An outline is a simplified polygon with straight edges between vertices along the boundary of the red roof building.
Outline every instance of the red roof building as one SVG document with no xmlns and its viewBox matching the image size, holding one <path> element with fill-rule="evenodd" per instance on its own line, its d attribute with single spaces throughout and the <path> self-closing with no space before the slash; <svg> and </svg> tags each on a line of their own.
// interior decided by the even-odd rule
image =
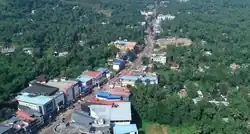
<svg viewBox="0 0 250 134">
<path fill-rule="evenodd" d="M 83 75 L 95 78 L 103 74 L 101 73 L 103 72 L 95 71 L 85 71 L 87 72 L 83 72 L 82 75 Z"/>
<path fill-rule="evenodd" d="M 114 101 L 100 100 L 94 97 L 91 99 L 92 104 L 93 103 L 99 104 L 110 105 L 111 105 L 117 102 L 126 102 L 124 100 Z"/>
<path fill-rule="evenodd" d="M 34 117 L 30 117 L 32 116 L 27 113 L 23 111 L 19 110 L 15 113 L 22 118 L 28 120 L 33 121 L 36 119 Z"/>
</svg>

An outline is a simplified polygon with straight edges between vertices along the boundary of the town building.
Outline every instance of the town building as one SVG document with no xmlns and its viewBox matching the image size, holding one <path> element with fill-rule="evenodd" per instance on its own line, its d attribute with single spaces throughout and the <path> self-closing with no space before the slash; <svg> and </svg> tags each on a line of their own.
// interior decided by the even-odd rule
<svg viewBox="0 0 250 134">
<path fill-rule="evenodd" d="M 67 107 L 69 106 L 80 97 L 80 90 L 78 82 L 74 80 L 67 80 L 64 78 L 60 79 L 57 79 L 51 80 L 46 83 L 44 83 L 44 84 L 49 86 L 58 88 L 59 90 L 59 91 L 63 92 L 65 96 L 66 106 Z"/>
<path fill-rule="evenodd" d="M 144 84 L 158 84 L 158 77 L 156 76 L 150 76 L 144 75 L 146 76 L 123 76 L 120 78 L 121 84 L 122 86 L 126 86 L 129 85 L 134 86 L 136 82 L 140 82 Z"/>
<path fill-rule="evenodd" d="M 123 60 L 115 59 L 113 62 L 113 69 L 116 71 L 122 70 L 125 66 L 125 61 Z"/>
<path fill-rule="evenodd" d="M 21 91 L 24 93 L 28 93 L 38 95 L 44 95 L 49 97 L 53 99 L 54 99 L 56 106 L 58 111 L 65 108 L 65 98 L 63 92 L 60 92 L 58 88 L 46 85 L 32 81 L 33 82 L 30 82 L 29 86 Z"/>
<path fill-rule="evenodd" d="M 153 54 L 151 58 L 153 62 L 157 62 L 162 64 L 166 64 L 167 60 L 166 61 L 166 56 L 164 55 L 159 55 Z"/>
<path fill-rule="evenodd" d="M 119 95 L 113 95 L 108 92 L 104 91 L 105 92 L 102 91 L 100 91 L 96 93 L 96 99 L 102 100 L 113 101 L 117 101 L 122 100 L 122 97 Z"/>
<path fill-rule="evenodd" d="M 86 76 L 82 75 L 78 76 L 76 80 L 80 82 L 81 82 L 81 86 L 87 86 L 92 87 L 93 85 L 93 77 Z"/>
<path fill-rule="evenodd" d="M 113 134 L 138 134 L 138 130 L 136 124 L 130 124 L 128 125 L 115 125 L 113 128 Z"/>
<path fill-rule="evenodd" d="M 90 115 L 95 118 L 97 119 L 100 118 L 105 120 L 109 120 L 112 126 L 113 125 L 126 125 L 130 124 L 131 120 L 132 120 L 131 109 L 131 103 L 129 102 L 116 102 L 112 104 L 114 105 L 89 105 L 90 111 Z"/>
<path fill-rule="evenodd" d="M 115 46 L 122 51 L 127 51 L 128 50 L 132 51 L 136 51 L 136 42 L 121 41 L 119 41 L 119 40 L 115 42 Z"/>
<path fill-rule="evenodd" d="M 107 120 L 106 120 L 99 118 L 95 118 L 91 116 L 90 115 L 90 111 L 88 107 L 86 105 L 87 111 L 76 111 L 72 113 L 70 124 L 69 122 L 66 126 L 66 124 L 62 123 L 54 128 L 54 133 L 57 134 L 66 134 L 73 133 L 90 134 L 111 134 L 110 131 L 110 122 Z"/>
<path fill-rule="evenodd" d="M 46 121 L 44 121 L 43 114 L 40 113 L 26 106 L 24 106 L 18 105 L 18 110 L 19 110 L 23 111 L 30 115 L 30 117 L 32 117 L 36 118 L 36 124 L 39 126 L 43 126 Z"/>
<path fill-rule="evenodd" d="M 106 77 L 105 73 L 97 71 L 86 71 L 81 74 L 84 76 L 92 77 L 93 79 L 93 85 L 101 84 L 102 83 L 106 81 Z"/>
<path fill-rule="evenodd" d="M 57 110 L 55 102 L 53 99 L 53 98 L 47 96 L 35 94 L 29 93 L 20 93 L 16 98 L 18 101 L 19 105 L 28 107 L 35 111 L 39 112 L 39 113 L 43 114 L 43 116 L 45 120 L 52 119 L 56 113 Z"/>
</svg>

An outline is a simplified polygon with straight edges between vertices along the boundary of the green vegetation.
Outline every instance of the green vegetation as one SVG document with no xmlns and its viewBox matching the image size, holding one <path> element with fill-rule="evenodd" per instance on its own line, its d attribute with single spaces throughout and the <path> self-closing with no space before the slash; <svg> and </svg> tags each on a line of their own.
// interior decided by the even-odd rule
<svg viewBox="0 0 250 134">
<path fill-rule="evenodd" d="M 156 86 L 147 86 L 139 85 L 132 89 L 133 94 L 131 100 L 135 110 L 140 116 L 142 120 L 147 120 L 151 122 L 169 126 L 168 130 L 170 134 L 176 134 L 180 133 L 185 134 L 237 134 L 250 133 L 248 126 L 250 112 L 250 106 L 249 87 L 250 82 L 249 71 L 250 46 L 248 37 L 250 20 L 248 16 L 250 1 L 246 0 L 218 0 L 214 1 L 208 0 L 191 0 L 185 3 L 181 3 L 175 0 L 171 0 L 167 7 L 160 8 L 159 12 L 165 14 L 170 13 L 176 16 L 176 19 L 164 22 L 162 27 L 164 32 L 159 35 L 159 37 L 173 36 L 190 38 L 195 45 L 179 47 L 169 46 L 166 51 L 168 64 L 166 66 L 156 65 L 153 67 L 160 77 L 160 84 Z M 219 101 L 225 100 L 221 95 L 225 96 L 229 104 L 228 106 L 221 104 L 217 105 L 208 101 L 214 100 Z M 192 99 L 198 96 L 197 91 L 199 90 L 202 92 L 204 97 L 195 105 Z M 182 89 L 186 89 L 188 96 L 184 98 L 180 98 L 178 92 Z M 186 126 L 195 126 L 195 129 L 185 130 L 181 133 L 174 128 L 186 128 Z M 170 68 L 179 64 L 179 69 L 175 70 Z M 234 68 L 230 67 L 234 62 L 237 66 Z"/>
<path fill-rule="evenodd" d="M 137 22 L 145 21 L 144 17 L 140 15 L 140 10 L 150 3 L 153 3 L 153 0 L 136 0 L 132 1 L 122 0 L 117 1 L 109 0 L 102 1 L 82 0 L 21 0 L 1 0 L 0 5 L 1 12 L 0 17 L 0 38 L 1 46 L 4 47 L 16 46 L 16 51 L 9 55 L 0 54 L 1 65 L 0 72 L 0 110 L 0 116 L 4 114 L 2 107 L 12 107 L 7 102 L 18 92 L 24 88 L 34 77 L 40 74 L 44 74 L 51 78 L 61 76 L 75 77 L 83 71 L 87 69 L 93 69 L 101 66 L 105 66 L 108 57 L 115 56 L 116 50 L 114 47 L 107 47 L 107 44 L 120 38 L 138 42 L 140 45 L 144 40 L 144 27 Z M 68 52 L 67 57 L 54 57 L 54 51 L 59 52 Z M 22 49 L 28 47 L 33 49 L 33 56 L 24 53 Z M 130 29 L 128 25 L 135 27 Z"/>
</svg>

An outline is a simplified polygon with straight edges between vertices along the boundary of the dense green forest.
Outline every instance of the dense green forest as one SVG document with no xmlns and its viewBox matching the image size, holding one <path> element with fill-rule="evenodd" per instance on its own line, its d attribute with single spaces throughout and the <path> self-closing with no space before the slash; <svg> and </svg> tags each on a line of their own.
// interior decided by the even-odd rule
<svg viewBox="0 0 250 134">
<path fill-rule="evenodd" d="M 186 126 L 194 127 L 191 133 L 198 134 L 243 134 L 250 133 L 248 126 L 250 111 L 250 102 L 249 91 L 250 78 L 249 76 L 250 42 L 249 34 L 250 30 L 249 26 L 250 22 L 249 14 L 250 8 L 250 1 L 246 0 L 191 0 L 187 2 L 179 2 L 175 0 L 171 0 L 167 7 L 160 6 L 159 13 L 167 14 L 169 13 L 176 16 L 176 20 L 167 21 L 163 22 L 162 27 L 165 31 L 157 37 L 162 38 L 168 36 L 187 37 L 193 41 L 193 45 L 184 47 L 168 46 L 166 50 L 167 54 L 167 60 L 169 64 L 165 65 L 154 64 L 154 69 L 160 76 L 160 85 L 156 86 L 145 86 L 139 85 L 132 90 L 133 94 L 132 98 L 132 102 L 136 110 L 142 119 L 151 122 L 181 127 Z M 220 95 L 226 96 L 230 106 L 218 105 L 207 102 L 211 100 L 220 101 L 224 99 Z M 196 104 L 191 100 L 198 96 L 197 91 L 202 91 L 204 98 Z M 180 98 L 177 93 L 184 88 L 186 89 L 188 96 L 184 98 Z M 169 68 L 174 63 L 180 66 L 178 71 Z M 229 67 L 234 63 L 238 65 L 235 70 Z M 182 134 L 188 134 L 191 132 L 182 132 Z"/>
<path fill-rule="evenodd" d="M 98 67 L 106 66 L 107 57 L 114 56 L 116 49 L 111 47 L 107 47 L 107 44 L 118 39 L 126 39 L 138 42 L 138 44 L 143 44 L 144 28 L 140 22 L 145 21 L 143 16 L 140 15 L 140 10 L 153 3 L 153 0 L 121 0 L 117 1 L 107 0 L 98 0 L 94 1 L 88 0 L 0 0 L 0 46 L 4 48 L 7 47 L 16 47 L 15 52 L 9 55 L 1 54 L 0 57 L 1 62 L 0 75 L 0 109 L 8 107 L 7 101 L 23 88 L 36 76 L 40 74 L 44 74 L 50 78 L 58 76 L 63 76 L 74 77 L 78 75 L 83 71 L 87 69 L 94 69 Z M 52 54 L 55 52 L 68 52 L 67 57 L 56 57 Z M 23 52 L 23 48 L 32 48 L 33 52 L 33 56 L 27 54 Z M 0 115 L 4 115 L 3 111 Z"/>
</svg>

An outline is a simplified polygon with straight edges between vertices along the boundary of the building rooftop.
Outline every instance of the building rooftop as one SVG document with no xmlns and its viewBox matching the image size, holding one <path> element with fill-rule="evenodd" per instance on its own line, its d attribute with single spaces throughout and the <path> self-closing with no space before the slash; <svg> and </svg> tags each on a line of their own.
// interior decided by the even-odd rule
<svg viewBox="0 0 250 134">
<path fill-rule="evenodd" d="M 28 87 L 22 90 L 22 92 L 24 92 L 36 94 L 51 95 L 58 91 L 59 90 L 58 88 L 49 86 L 42 84 L 34 82 L 35 83 L 30 83 L 32 84 Z"/>
<path fill-rule="evenodd" d="M 71 80 L 63 80 L 59 81 L 55 80 L 52 80 L 46 83 L 43 84 L 54 87 L 59 88 L 60 91 L 63 91 L 68 89 L 72 87 L 77 84 L 77 81 Z"/>
<path fill-rule="evenodd" d="M 97 71 L 104 73 L 105 72 L 106 73 L 110 71 L 106 68 L 99 68 Z"/>
<path fill-rule="evenodd" d="M 39 82 L 46 82 L 47 80 L 45 75 L 40 75 L 36 77 L 35 80 Z"/>
<path fill-rule="evenodd" d="M 158 80 L 158 77 L 156 76 L 145 76 L 141 78 L 139 78 L 143 81 L 150 80 L 151 81 Z"/>
<path fill-rule="evenodd" d="M 75 123 L 81 124 L 82 125 L 86 128 L 90 129 L 91 128 L 91 124 L 94 122 L 95 118 L 94 118 L 89 115 L 87 114 L 89 113 L 81 112 L 76 112 L 78 111 L 72 113 L 72 121 Z"/>
<path fill-rule="evenodd" d="M 124 62 L 123 60 L 116 59 L 112 62 L 115 64 L 120 64 Z"/>
<path fill-rule="evenodd" d="M 76 80 L 77 80 L 81 82 L 85 82 L 89 81 L 93 79 L 93 77 L 91 77 L 84 75 L 86 76 L 81 75 L 79 76 L 78 76 Z"/>
<path fill-rule="evenodd" d="M 131 124 L 127 125 L 115 125 L 113 128 L 113 130 L 114 134 L 127 134 L 133 132 L 137 132 L 138 130 L 136 124 Z"/>
<path fill-rule="evenodd" d="M 16 116 L 17 115 L 22 118 L 26 120 L 34 121 L 35 119 L 35 118 L 30 116 L 33 116 L 29 114 L 24 111 L 19 110 L 16 112 Z"/>
<path fill-rule="evenodd" d="M 82 75 L 91 77 L 95 78 L 102 74 L 102 72 L 96 71 L 85 71 L 87 72 L 83 72 Z"/>
<path fill-rule="evenodd" d="M 97 92 L 96 95 L 99 97 L 103 97 L 109 99 L 118 99 L 122 97 L 119 95 L 113 95 L 108 92 L 103 91 L 105 92 L 99 91 L 101 92 Z"/>
<path fill-rule="evenodd" d="M 0 134 L 2 134 L 11 129 L 12 128 L 3 124 L 0 124 Z"/>
<path fill-rule="evenodd" d="M 101 118 L 112 121 L 119 121 L 123 120 L 123 121 L 127 120 L 131 120 L 132 119 L 131 114 L 131 103 L 129 102 L 115 102 L 114 105 L 91 105 L 89 106 L 91 110 L 92 111 L 100 118 Z"/>
<path fill-rule="evenodd" d="M 21 95 L 19 95 L 15 98 L 19 101 L 29 103 L 39 105 L 43 105 L 47 103 L 53 99 L 47 96 L 41 95 L 36 95 L 28 93 L 21 93 Z"/>
<path fill-rule="evenodd" d="M 122 76 L 121 79 L 124 80 L 135 81 L 139 79 L 139 76 Z"/>
<path fill-rule="evenodd" d="M 29 114 L 30 115 L 38 117 L 41 117 L 42 115 L 42 114 L 26 106 L 18 105 L 18 109 L 23 111 Z"/>
<path fill-rule="evenodd" d="M 91 103 L 99 105 L 111 105 L 117 102 L 124 102 L 124 100 L 111 100 L 113 101 L 107 100 L 100 100 L 94 97 L 91 99 Z"/>
</svg>

